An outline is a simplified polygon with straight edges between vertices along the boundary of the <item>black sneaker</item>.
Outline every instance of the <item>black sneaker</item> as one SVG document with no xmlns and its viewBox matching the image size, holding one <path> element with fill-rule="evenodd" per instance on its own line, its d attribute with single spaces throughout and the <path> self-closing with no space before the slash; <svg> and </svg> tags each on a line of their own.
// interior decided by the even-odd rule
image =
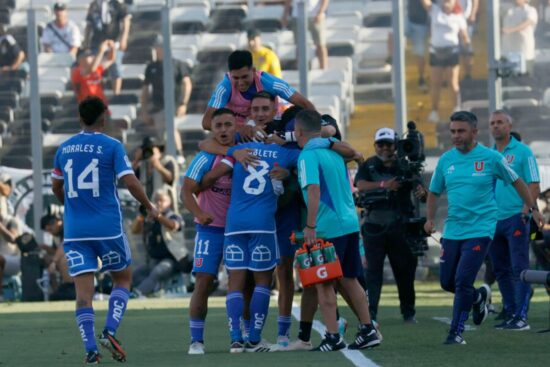
<svg viewBox="0 0 550 367">
<path fill-rule="evenodd" d="M 126 353 L 123 349 L 121 343 L 112 335 L 105 329 L 99 336 L 99 341 L 101 346 L 108 350 L 111 354 L 113 359 L 119 362 L 126 362 Z"/>
<path fill-rule="evenodd" d="M 450 332 L 444 343 L 444 344 L 448 345 L 459 344 L 466 344 L 466 342 L 462 336 L 461 334 L 454 332 Z"/>
<path fill-rule="evenodd" d="M 525 331 L 530 330 L 530 327 L 526 320 L 526 319 L 521 318 L 517 317 L 519 318 L 515 318 L 508 323 L 503 329 L 506 330 L 521 331 Z"/>
<path fill-rule="evenodd" d="M 477 301 L 473 305 L 473 323 L 476 325 L 481 325 L 488 315 L 488 311 L 487 302 L 491 295 L 491 291 L 488 285 L 484 284 L 484 285 L 477 289 L 479 296 Z"/>
<path fill-rule="evenodd" d="M 505 329 L 509 323 L 511 323 L 514 319 L 513 317 L 509 317 L 508 319 L 502 321 L 498 324 L 495 325 L 494 328 L 500 330 Z"/>
<path fill-rule="evenodd" d="M 98 351 L 91 351 L 87 353 L 87 354 L 84 361 L 85 364 L 99 364 L 101 361 L 101 356 Z"/>
<path fill-rule="evenodd" d="M 326 334 L 324 339 L 322 340 L 320 345 L 312 350 L 313 351 L 328 352 L 333 351 L 337 351 L 346 348 L 346 345 L 342 338 L 337 334 L 338 335 L 338 339 L 330 338 Z"/>
<path fill-rule="evenodd" d="M 357 334 L 354 342 L 348 346 L 348 349 L 354 350 L 372 348 L 379 346 L 381 343 L 376 331 L 377 330 L 372 327 L 368 328 L 362 328 Z"/>
</svg>

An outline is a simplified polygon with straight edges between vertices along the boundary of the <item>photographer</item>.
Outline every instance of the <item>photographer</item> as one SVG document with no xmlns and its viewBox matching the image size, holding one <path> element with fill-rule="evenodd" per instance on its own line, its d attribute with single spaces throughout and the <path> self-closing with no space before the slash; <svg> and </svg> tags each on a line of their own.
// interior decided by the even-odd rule
<svg viewBox="0 0 550 367">
<path fill-rule="evenodd" d="M 137 268 L 133 274 L 133 279 L 136 286 L 134 290 L 139 296 L 148 295 L 158 290 L 162 281 L 166 280 L 180 271 L 189 272 L 191 263 L 190 255 L 184 245 L 183 236 L 183 218 L 171 210 L 171 197 L 167 191 L 160 189 L 154 193 L 154 203 L 158 206 L 159 214 L 154 220 L 147 220 L 145 215 L 141 213 L 137 216 L 132 226 L 132 230 L 134 234 L 142 232 L 146 235 L 145 244 L 148 259 L 146 264 Z"/>
<path fill-rule="evenodd" d="M 178 205 L 176 187 L 178 172 L 178 166 L 175 158 L 164 153 L 164 146 L 158 143 L 155 138 L 147 136 L 143 139 L 141 147 L 136 150 L 132 164 L 132 167 L 143 186 L 148 197 L 151 198 L 156 191 L 160 189 L 164 189 L 169 193 L 173 211 L 178 214 Z"/>
<path fill-rule="evenodd" d="M 355 182 L 361 196 L 361 204 L 365 209 L 362 230 L 366 251 L 367 264 L 366 279 L 369 298 L 370 312 L 375 321 L 382 287 L 384 261 L 387 254 L 395 277 L 399 295 L 401 312 L 406 323 L 416 323 L 415 314 L 415 295 L 414 284 L 417 258 L 413 253 L 407 242 L 407 234 L 403 230 L 403 222 L 414 217 L 414 207 L 410 197 L 413 191 L 416 198 L 424 200 L 426 196 L 426 192 L 417 173 L 411 176 L 408 169 L 399 163 L 401 159 L 396 156 L 397 140 L 397 134 L 392 129 L 383 128 L 376 131 L 374 148 L 376 155 L 369 158 L 359 167 Z"/>
</svg>

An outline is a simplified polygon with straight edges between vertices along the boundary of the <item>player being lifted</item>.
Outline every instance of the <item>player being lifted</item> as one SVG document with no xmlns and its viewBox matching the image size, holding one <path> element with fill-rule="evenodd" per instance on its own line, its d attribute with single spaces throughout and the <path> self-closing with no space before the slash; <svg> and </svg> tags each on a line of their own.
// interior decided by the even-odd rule
<svg viewBox="0 0 550 367">
<path fill-rule="evenodd" d="M 121 362 L 126 361 L 126 354 L 115 335 L 126 309 L 131 283 L 131 257 L 130 250 L 122 225 L 122 215 L 116 187 L 117 178 L 122 180 L 130 192 L 147 210 L 149 217 L 156 218 L 160 214 L 149 200 L 135 175 L 123 146 L 120 142 L 102 133 L 104 129 L 107 112 L 107 107 L 102 100 L 96 97 L 90 97 L 79 103 L 79 112 L 82 131 L 61 144 L 56 153 L 52 175 L 52 190 L 59 201 L 65 205 L 64 218 L 64 249 L 69 268 L 69 273 L 74 279 L 76 291 L 76 321 L 87 353 L 85 363 L 96 364 L 100 362 L 101 357 L 98 350 L 94 334 L 95 317 L 92 302 L 94 291 L 94 273 L 98 267 L 98 257 L 102 263 L 101 271 L 109 271 L 113 279 L 113 287 L 109 301 L 109 307 L 105 326 L 99 337 L 100 344 L 111 352 L 114 359 Z"/>
</svg>

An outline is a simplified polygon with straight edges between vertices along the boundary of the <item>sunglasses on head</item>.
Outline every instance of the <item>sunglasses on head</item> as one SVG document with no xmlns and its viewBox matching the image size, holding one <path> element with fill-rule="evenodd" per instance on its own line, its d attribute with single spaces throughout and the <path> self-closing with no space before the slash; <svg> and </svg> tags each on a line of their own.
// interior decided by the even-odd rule
<svg viewBox="0 0 550 367">
<path fill-rule="evenodd" d="M 379 147 L 383 147 L 385 146 L 390 147 L 395 143 L 388 141 L 380 141 L 375 144 Z"/>
</svg>

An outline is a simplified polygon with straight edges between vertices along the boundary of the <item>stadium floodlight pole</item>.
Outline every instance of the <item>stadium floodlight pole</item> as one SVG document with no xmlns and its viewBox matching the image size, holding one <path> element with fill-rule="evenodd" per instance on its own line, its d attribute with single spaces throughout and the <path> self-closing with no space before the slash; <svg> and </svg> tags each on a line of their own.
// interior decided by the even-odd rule
<svg viewBox="0 0 550 367">
<path fill-rule="evenodd" d="M 27 12 L 28 25 L 27 28 L 27 46 L 28 60 L 30 68 L 30 104 L 31 144 L 33 176 L 33 225 L 36 239 L 39 243 L 43 243 L 43 234 L 41 229 L 40 222 L 43 212 L 43 192 L 42 194 L 43 182 L 42 126 L 38 70 L 38 42 L 36 16 L 36 10 L 31 7 Z"/>
<path fill-rule="evenodd" d="M 488 32 L 487 45 L 489 70 L 488 83 L 489 107 L 490 112 L 502 108 L 502 79 L 498 76 L 499 62 L 501 57 L 500 14 L 500 0 L 489 0 L 487 3 L 487 20 Z"/>
<path fill-rule="evenodd" d="M 308 64 L 308 57 L 307 28 L 308 21 L 307 17 L 306 4 L 306 0 L 297 0 L 297 47 L 298 65 L 300 81 L 300 92 L 305 98 L 309 98 L 309 82 L 308 73 L 309 69 Z"/>
<path fill-rule="evenodd" d="M 401 137 L 405 129 L 407 118 L 407 109 L 405 69 L 405 48 L 406 44 L 404 34 L 404 11 L 403 0 L 392 0 L 392 10 L 393 44 L 392 57 L 393 85 L 394 107 L 395 130 Z"/>
<path fill-rule="evenodd" d="M 173 66 L 172 59 L 171 40 L 172 28 L 170 20 L 170 9 L 167 1 L 166 5 L 162 8 L 161 13 L 163 44 L 163 84 L 164 106 L 166 137 L 166 154 L 176 157 L 176 151 L 174 131 L 175 131 L 175 92 Z"/>
</svg>

